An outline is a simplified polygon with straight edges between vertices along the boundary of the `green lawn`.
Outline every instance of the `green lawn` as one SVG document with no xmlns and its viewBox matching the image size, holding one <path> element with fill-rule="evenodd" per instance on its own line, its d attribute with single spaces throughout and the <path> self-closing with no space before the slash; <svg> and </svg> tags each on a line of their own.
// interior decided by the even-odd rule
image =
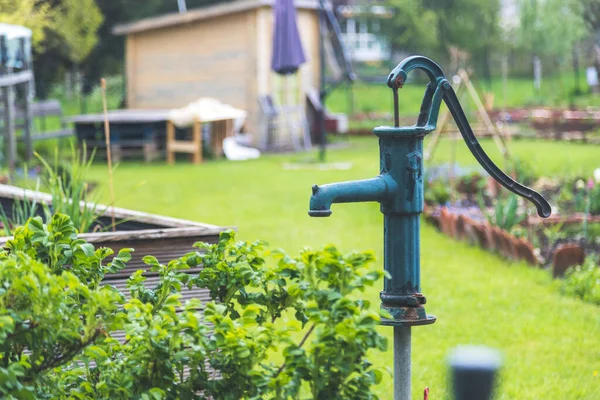
<svg viewBox="0 0 600 400">
<path fill-rule="evenodd" d="M 422 229 L 422 284 L 428 300 L 427 311 L 439 317 L 435 325 L 413 328 L 413 399 L 421 398 L 424 385 L 431 388 L 433 398 L 448 398 L 446 356 L 455 345 L 472 343 L 492 346 L 503 351 L 505 362 L 498 399 L 600 399 L 600 308 L 560 295 L 548 272 L 509 262 L 479 249 L 454 241 L 425 224 Z M 343 171 L 284 170 L 282 163 L 301 159 L 307 155 L 277 155 L 246 162 L 210 161 L 198 166 L 185 163 L 173 165 L 128 163 L 119 166 L 115 173 L 115 189 L 119 206 L 215 224 L 237 226 L 240 239 L 251 240 L 261 238 L 294 254 L 305 245 L 316 247 L 329 243 L 337 244 L 343 251 L 375 249 L 380 267 L 382 260 L 382 217 L 375 203 L 334 205 L 332 217 L 324 219 L 311 219 L 307 214 L 311 184 L 372 177 L 379 172 L 377 141 L 371 138 L 352 139 L 350 148 L 328 152 L 328 161 L 351 161 L 352 169 Z M 512 152 L 523 157 L 533 157 L 535 170 L 552 175 L 576 170 L 589 173 L 600 164 L 600 148 L 573 144 L 520 141 L 511 145 Z M 382 354 L 372 354 L 373 363 L 385 368 L 392 366 L 392 350 Z M 383 400 L 392 397 L 391 376 L 387 377 L 377 390 Z M 442 141 L 436 157 L 437 162 L 447 161 L 452 144 Z M 476 163 L 461 142 L 456 153 L 463 164 Z M 94 165 L 91 178 L 106 182 L 106 168 L 101 165 Z M 379 303 L 378 288 L 365 295 L 375 304 Z M 499 154 L 490 141 L 484 144 L 497 161 Z M 391 339 L 391 328 L 381 327 L 382 331 Z M 107 201 L 107 187 L 103 185 L 102 200 Z"/>
<path fill-rule="evenodd" d="M 600 96 L 586 93 L 570 99 L 574 86 L 573 74 L 568 71 L 562 74 L 544 77 L 539 94 L 535 92 L 532 80 L 524 78 L 509 78 L 506 83 L 506 91 L 501 78 L 492 79 L 491 88 L 482 82 L 478 86 L 480 93 L 492 91 L 494 98 L 494 108 L 534 106 L 556 106 L 567 107 L 572 103 L 579 107 L 600 106 Z M 383 81 L 379 83 L 367 83 L 359 81 L 353 84 L 354 113 L 367 112 L 393 112 L 392 92 Z M 417 115 L 425 88 L 425 82 L 409 82 L 399 91 L 400 111 L 402 115 Z M 347 87 L 340 87 L 331 94 L 327 101 L 327 107 L 334 112 L 350 113 L 348 91 Z M 465 109 L 474 109 L 474 104 L 466 94 L 462 103 Z M 585 86 L 585 73 L 582 71 L 581 85 Z"/>
</svg>

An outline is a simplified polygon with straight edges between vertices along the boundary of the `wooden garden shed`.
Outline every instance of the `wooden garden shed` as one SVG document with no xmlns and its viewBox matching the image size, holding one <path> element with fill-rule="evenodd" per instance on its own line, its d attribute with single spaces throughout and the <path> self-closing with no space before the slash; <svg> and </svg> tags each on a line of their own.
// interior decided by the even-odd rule
<svg viewBox="0 0 600 400">
<path fill-rule="evenodd" d="M 274 23 L 273 0 L 240 0 L 175 14 L 154 17 L 115 27 L 113 33 L 126 36 L 126 98 L 127 108 L 140 109 L 168 109 L 181 107 L 201 97 L 211 97 L 248 112 L 247 131 L 259 135 L 261 112 L 259 101 L 260 96 L 271 95 L 276 99 L 281 90 L 283 78 L 271 71 L 271 59 Z M 298 26 L 303 47 L 308 61 L 300 68 L 297 74 L 285 83 L 296 104 L 303 105 L 307 93 L 319 87 L 320 77 L 318 1 L 296 0 Z"/>
</svg>

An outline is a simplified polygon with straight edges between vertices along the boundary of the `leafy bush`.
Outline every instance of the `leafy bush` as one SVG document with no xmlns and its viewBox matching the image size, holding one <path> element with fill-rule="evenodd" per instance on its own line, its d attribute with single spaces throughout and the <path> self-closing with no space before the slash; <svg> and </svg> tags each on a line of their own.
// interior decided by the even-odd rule
<svg viewBox="0 0 600 400">
<path fill-rule="evenodd" d="M 24 188 L 22 200 L 15 197 L 11 212 L 8 216 L 4 210 L 0 208 L 0 219 L 4 233 L 8 236 L 12 235 L 15 228 L 24 225 L 29 219 L 42 214 L 47 222 L 51 220 L 54 214 L 65 214 L 69 217 L 79 232 L 83 233 L 102 228 L 98 223 L 97 218 L 106 211 L 98 207 L 99 196 L 93 194 L 86 176 L 94 156 L 94 151 L 89 157 L 85 149 L 81 151 L 71 145 L 71 156 L 67 162 L 61 160 L 57 148 L 54 155 L 54 160 L 50 163 L 37 153 L 35 153 L 43 168 L 43 175 L 36 180 L 35 191 L 39 191 L 42 183 L 42 190 L 47 190 L 51 196 L 51 200 L 49 204 L 28 198 L 28 193 Z M 24 175 L 27 176 L 27 168 Z"/>
<path fill-rule="evenodd" d="M 585 301 L 600 305 L 600 269 L 593 257 L 588 257 L 585 261 L 584 265 L 571 268 L 566 273 L 562 286 L 563 293 L 580 298 Z"/>
<path fill-rule="evenodd" d="M 590 199 L 589 197 L 590 206 L 589 210 L 590 214 L 595 215 L 600 215 L 600 184 L 596 184 L 590 191 L 589 193 Z"/>
<path fill-rule="evenodd" d="M 386 349 L 386 340 L 374 329 L 380 320 L 379 313 L 369 310 L 369 302 L 354 299 L 359 292 L 379 281 L 384 273 L 367 268 L 374 258 L 370 252 L 342 254 L 332 245 L 318 251 L 306 249 L 294 258 L 281 251 L 266 251 L 263 242 L 239 242 L 232 231 L 222 233 L 217 244 L 197 243 L 196 250 L 163 266 L 152 255 L 143 258 L 149 269 L 160 277 L 155 287 L 148 287 L 142 271 L 136 271 L 127 281 L 128 296 L 100 283 L 104 275 L 124 269 L 131 249 L 125 249 L 107 265 L 103 261 L 112 251 L 97 248 L 76 237 L 75 227 L 66 215 L 55 215 L 47 226 L 37 217 L 18 230 L 0 259 L 3 288 L 0 292 L 1 305 L 0 336 L 5 356 L 0 359 L 0 392 L 4 398 L 147 399 L 226 399 L 297 398 L 308 395 L 315 399 L 373 399 L 370 387 L 381 380 L 381 372 L 373 368 L 366 358 L 368 349 Z M 204 304 L 197 300 L 181 301 L 182 291 L 195 286 L 208 289 L 212 300 Z M 204 266 L 199 274 L 185 273 L 188 268 Z M 119 341 L 118 332 L 124 332 L 126 340 Z"/>
<path fill-rule="evenodd" d="M 521 158 L 517 156 L 513 155 L 511 159 L 512 163 L 513 177 L 519 182 L 526 186 L 530 186 L 537 180 L 538 176 L 534 173 L 534 169 L 529 161 Z"/>
<path fill-rule="evenodd" d="M 434 205 L 445 205 L 449 201 L 451 193 L 448 184 L 443 182 L 442 180 L 436 180 L 425 185 L 424 194 L 424 199 L 426 203 Z"/>
<path fill-rule="evenodd" d="M 75 227 L 65 215 L 55 215 L 47 227 L 39 217 L 32 219 L 24 226 L 16 230 L 14 239 L 8 242 L 9 251 L 0 251 L 0 353 L 0 392 L 4 398 L 15 399 L 45 398 L 52 394 L 45 380 L 54 374 L 55 368 L 66 367 L 83 350 L 106 335 L 118 326 L 118 303 L 122 301 L 122 295 L 109 287 L 99 285 L 104 273 L 121 269 L 129 258 L 129 253 L 126 248 L 109 265 L 102 265 L 103 260 L 113 252 L 107 249 L 94 250 L 92 245 L 76 238 Z"/>
<path fill-rule="evenodd" d="M 489 223 L 496 226 L 504 231 L 509 232 L 524 220 L 526 216 L 524 213 L 519 212 L 518 201 L 518 196 L 511 193 L 505 197 L 497 198 L 494 213 L 485 212 Z M 485 211 L 485 207 L 483 205 L 481 208 Z"/>
<path fill-rule="evenodd" d="M 97 198 L 92 198 L 86 176 L 94 157 L 94 152 L 88 157 L 85 147 L 81 152 L 71 144 L 71 158 L 68 163 L 60 163 L 57 149 L 52 166 L 36 152 L 35 154 L 44 167 L 45 173 L 43 181 L 44 185 L 49 191 L 52 196 L 52 201 L 50 208 L 46 207 L 45 211 L 47 219 L 51 218 L 53 213 L 61 213 L 69 216 L 79 232 L 88 232 L 100 212 L 97 205 Z"/>
<path fill-rule="evenodd" d="M 478 172 L 473 172 L 466 175 L 459 177 L 457 185 L 457 190 L 461 193 L 472 195 L 479 193 L 485 186 L 487 180 Z"/>
</svg>

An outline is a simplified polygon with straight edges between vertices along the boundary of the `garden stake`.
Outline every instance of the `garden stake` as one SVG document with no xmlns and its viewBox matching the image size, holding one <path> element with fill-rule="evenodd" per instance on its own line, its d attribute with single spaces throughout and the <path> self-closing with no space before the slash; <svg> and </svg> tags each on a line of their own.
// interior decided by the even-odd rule
<svg viewBox="0 0 600 400">
<path fill-rule="evenodd" d="M 111 218 L 112 228 L 113 232 L 116 231 L 116 226 L 114 210 L 115 203 L 114 194 L 114 190 L 112 168 L 112 163 L 110 141 L 110 131 L 107 108 L 106 91 L 106 80 L 102 77 L 101 82 L 102 95 L 104 118 L 105 141 L 106 143 L 107 159 L 109 179 L 110 201 L 112 213 Z"/>
<path fill-rule="evenodd" d="M 399 107 L 394 108 L 395 127 L 383 126 L 374 129 L 374 134 L 379 137 L 380 155 L 380 173 L 376 178 L 313 186 L 310 200 L 309 215 L 313 217 L 327 217 L 331 215 L 331 204 L 339 203 L 377 201 L 384 216 L 384 268 L 386 272 L 383 290 L 380 294 L 381 308 L 390 315 L 392 319 L 383 319 L 381 324 L 394 327 L 394 400 L 410 400 L 411 386 L 411 327 L 435 323 L 436 316 L 427 315 L 424 306 L 427 298 L 421 293 L 420 270 L 420 215 L 423 210 L 423 137 L 435 130 L 441 102 L 445 101 L 470 151 L 486 171 L 507 189 L 531 201 L 536 207 L 539 216 L 546 218 L 552 213 L 549 203 L 538 193 L 514 181 L 497 167 L 482 149 L 475 136 L 459 103 L 455 93 L 440 67 L 434 61 L 422 56 L 414 56 L 404 59 L 390 74 L 386 83 L 395 93 L 405 82 L 409 72 L 415 69 L 423 70 L 429 79 L 416 125 L 403 127 L 398 126 Z"/>
</svg>

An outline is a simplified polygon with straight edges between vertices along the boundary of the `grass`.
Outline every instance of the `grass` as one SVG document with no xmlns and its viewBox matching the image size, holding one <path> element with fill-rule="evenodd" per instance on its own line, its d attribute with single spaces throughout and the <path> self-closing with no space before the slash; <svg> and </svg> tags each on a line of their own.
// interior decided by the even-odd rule
<svg viewBox="0 0 600 400">
<path fill-rule="evenodd" d="M 439 318 L 433 326 L 413 328 L 413 398 L 420 399 L 425 385 L 431 388 L 433 398 L 449 398 L 446 356 L 455 345 L 472 343 L 488 345 L 502 350 L 505 359 L 497 399 L 600 399 L 600 313 L 598 307 L 560 295 L 548 271 L 509 262 L 489 253 L 452 240 L 427 225 L 422 226 L 422 284 L 428 300 L 427 310 Z M 378 267 L 382 267 L 382 216 L 376 203 L 334 205 L 332 217 L 326 219 L 310 218 L 307 214 L 311 184 L 368 178 L 378 173 L 378 142 L 372 138 L 352 138 L 349 148 L 328 152 L 328 161 L 352 161 L 353 167 L 348 170 L 284 170 L 281 163 L 300 160 L 307 155 L 271 155 L 247 162 L 209 161 L 199 166 L 183 163 L 173 165 L 128 163 L 119 166 L 115 172 L 115 188 L 119 206 L 215 224 L 237 226 L 240 239 L 249 240 L 260 238 L 293 254 L 304 246 L 320 247 L 331 242 L 344 251 L 372 249 L 378 254 Z M 511 144 L 512 153 L 525 157 L 533 157 L 536 171 L 552 175 L 576 170 L 589 173 L 600 164 L 598 147 L 573 144 L 518 141 Z M 391 328 L 380 328 L 390 338 L 390 350 L 382 354 L 372 354 L 373 363 L 383 368 L 392 367 Z M 392 398 L 392 378 L 387 374 L 377 391 L 381 398 Z M 452 143 L 441 141 L 435 162 L 448 161 Z M 466 166 L 476 163 L 461 143 L 457 149 L 458 160 Z M 94 165 L 90 177 L 105 183 L 107 175 L 105 166 Z M 484 146 L 496 161 L 500 157 L 492 142 L 486 141 Z M 379 304 L 378 287 L 364 295 L 375 304 Z M 102 199 L 108 202 L 108 189 L 103 184 Z"/>
<path fill-rule="evenodd" d="M 588 93 L 577 96 L 571 96 L 575 86 L 573 74 L 567 71 L 560 74 L 544 77 L 539 94 L 534 89 L 532 79 L 522 78 L 508 78 L 506 85 L 506 96 L 501 78 L 493 78 L 489 88 L 483 81 L 478 85 L 480 92 L 491 92 L 494 96 L 494 108 L 500 108 L 505 107 L 510 108 L 536 105 L 546 106 L 567 107 L 572 103 L 578 107 L 595 106 L 600 106 L 600 96 Z M 357 81 L 353 86 L 353 109 L 354 113 L 365 112 L 385 112 L 389 113 L 393 111 L 392 93 L 385 83 L 373 84 Z M 400 112 L 404 115 L 417 115 L 419 110 L 425 88 L 424 76 L 412 82 L 408 82 L 399 92 L 400 106 Z M 327 101 L 327 106 L 334 112 L 350 113 L 347 87 L 340 87 L 331 94 Z M 466 95 L 462 103 L 465 108 L 474 108 L 474 105 Z M 585 71 L 581 73 L 581 85 L 585 88 Z"/>
</svg>

